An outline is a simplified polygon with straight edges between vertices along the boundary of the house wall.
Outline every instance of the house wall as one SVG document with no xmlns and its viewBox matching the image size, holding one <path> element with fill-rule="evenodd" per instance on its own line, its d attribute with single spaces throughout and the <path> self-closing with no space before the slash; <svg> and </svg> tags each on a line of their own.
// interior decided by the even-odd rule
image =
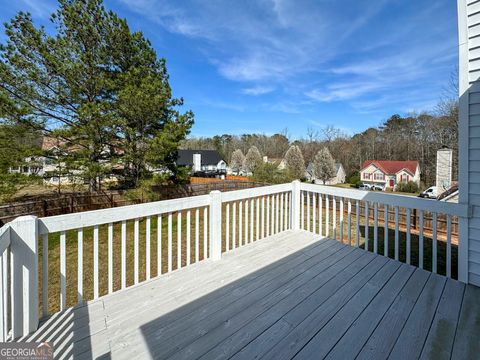
<svg viewBox="0 0 480 360">
<path fill-rule="evenodd" d="M 470 210 L 470 217 L 459 219 L 460 226 L 459 273 L 459 279 L 472 283 L 480 287 L 480 59 L 480 2 L 469 0 L 458 0 L 459 54 L 459 203 L 468 205 Z"/>
</svg>

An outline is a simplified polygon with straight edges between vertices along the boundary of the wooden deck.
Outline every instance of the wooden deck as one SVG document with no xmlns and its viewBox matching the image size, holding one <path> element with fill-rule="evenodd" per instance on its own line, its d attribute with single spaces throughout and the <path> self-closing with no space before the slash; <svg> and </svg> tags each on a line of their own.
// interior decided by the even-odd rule
<svg viewBox="0 0 480 360">
<path fill-rule="evenodd" d="M 28 340 L 45 340 L 54 342 L 56 357 L 131 359 L 135 358 L 212 359 L 226 358 L 245 359 L 261 358 L 272 359 L 381 359 L 385 358 L 400 359 L 471 359 L 480 357 L 480 288 L 465 285 L 402 263 L 305 232 L 286 232 L 254 243 L 227 254 L 219 262 L 205 261 L 92 302 L 87 305 L 56 314 L 46 321 Z"/>
</svg>

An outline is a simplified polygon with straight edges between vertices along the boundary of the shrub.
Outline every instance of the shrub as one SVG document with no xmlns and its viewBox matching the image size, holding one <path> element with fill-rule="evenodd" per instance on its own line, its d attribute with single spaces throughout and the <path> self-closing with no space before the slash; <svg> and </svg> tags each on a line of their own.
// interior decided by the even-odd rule
<svg viewBox="0 0 480 360">
<path fill-rule="evenodd" d="M 351 176 L 348 180 L 349 183 L 353 185 L 356 185 L 361 182 L 360 179 L 361 178 L 357 175 L 352 175 L 354 176 Z"/>
<path fill-rule="evenodd" d="M 396 185 L 395 190 L 400 192 L 415 193 L 419 192 L 419 187 L 415 182 L 411 181 L 404 183 L 403 182 Z"/>
</svg>

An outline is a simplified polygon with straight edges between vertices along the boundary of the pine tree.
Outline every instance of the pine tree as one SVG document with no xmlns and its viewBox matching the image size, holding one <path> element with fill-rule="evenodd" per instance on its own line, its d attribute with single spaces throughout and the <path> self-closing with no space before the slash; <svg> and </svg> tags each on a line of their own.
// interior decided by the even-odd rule
<svg viewBox="0 0 480 360">
<path fill-rule="evenodd" d="M 292 178 L 297 179 L 301 179 L 305 177 L 305 164 L 304 159 L 302 153 L 300 149 L 297 145 L 292 145 L 285 154 L 285 158 L 286 168 Z"/>
<path fill-rule="evenodd" d="M 329 151 L 325 146 L 320 150 L 319 150 L 314 159 L 314 173 L 315 177 L 321 180 L 324 184 L 335 176 L 336 171 L 335 162 Z"/>
<path fill-rule="evenodd" d="M 0 46 L 0 96 L 6 119 L 13 122 L 26 124 L 46 135 L 53 135 L 62 139 L 64 157 L 58 161 L 66 163 L 89 181 L 92 190 L 97 190 L 100 178 L 111 171 L 112 164 L 119 161 L 125 169 L 125 179 L 135 185 L 140 177 L 148 175 L 149 161 L 153 164 L 161 164 L 175 172 L 173 149 L 187 135 L 193 123 L 193 115 L 190 111 L 181 115 L 175 108 L 182 104 L 182 100 L 172 98 L 164 59 L 158 59 L 148 40 L 139 32 L 131 32 L 126 21 L 104 8 L 101 0 L 59 0 L 59 9 L 51 16 L 56 32 L 52 35 L 48 34 L 43 27 L 35 27 L 29 14 L 20 12 L 6 25 L 7 44 Z M 153 160 L 148 156 L 160 148 L 169 150 L 158 154 Z"/>
</svg>

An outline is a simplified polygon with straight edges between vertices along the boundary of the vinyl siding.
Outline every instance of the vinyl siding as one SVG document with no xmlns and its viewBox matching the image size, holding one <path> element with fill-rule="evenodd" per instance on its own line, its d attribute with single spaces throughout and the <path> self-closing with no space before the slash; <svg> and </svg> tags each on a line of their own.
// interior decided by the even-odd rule
<svg viewBox="0 0 480 360">
<path fill-rule="evenodd" d="M 460 59 L 459 69 L 460 73 L 460 162 L 460 202 L 468 202 L 472 216 L 466 221 L 467 229 L 463 234 L 468 241 L 465 254 L 468 259 L 468 281 L 480 287 L 480 0 L 458 0 Z"/>
</svg>

